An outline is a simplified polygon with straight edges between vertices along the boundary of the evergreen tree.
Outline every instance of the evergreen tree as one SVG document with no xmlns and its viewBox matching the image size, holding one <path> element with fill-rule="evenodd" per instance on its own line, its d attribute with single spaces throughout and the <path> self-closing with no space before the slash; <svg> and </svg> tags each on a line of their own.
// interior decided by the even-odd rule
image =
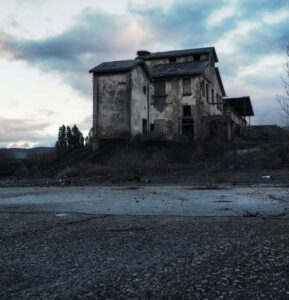
<svg viewBox="0 0 289 300">
<path fill-rule="evenodd" d="M 73 137 L 71 128 L 68 125 L 66 128 L 66 132 L 67 144 L 68 152 L 72 151 L 74 149 L 73 142 Z"/>
<path fill-rule="evenodd" d="M 83 135 L 80 131 L 76 125 L 75 124 L 72 128 L 72 145 L 73 149 L 81 148 L 84 147 L 84 140 Z"/>
<path fill-rule="evenodd" d="M 92 143 L 93 133 L 92 128 L 91 128 L 88 133 L 88 134 L 85 139 L 85 144 L 87 145 L 91 145 Z"/>
<path fill-rule="evenodd" d="M 62 155 L 66 153 L 67 151 L 67 140 L 66 129 L 65 125 L 62 125 L 60 128 L 59 126 L 58 139 L 55 145 L 56 149 L 58 155 Z"/>
</svg>

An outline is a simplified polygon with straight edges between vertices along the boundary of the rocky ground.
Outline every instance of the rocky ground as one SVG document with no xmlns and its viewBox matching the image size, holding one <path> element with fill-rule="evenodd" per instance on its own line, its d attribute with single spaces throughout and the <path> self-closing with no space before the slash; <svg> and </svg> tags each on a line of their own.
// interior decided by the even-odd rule
<svg viewBox="0 0 289 300">
<path fill-rule="evenodd" d="M 163 299 L 289 299 L 289 219 L 269 218 L 217 217 L 134 216 L 42 213 L 38 212 L 9 213 L 2 211 L 0 219 L 0 241 L 1 245 L 0 260 L 0 299 Z"/>
</svg>

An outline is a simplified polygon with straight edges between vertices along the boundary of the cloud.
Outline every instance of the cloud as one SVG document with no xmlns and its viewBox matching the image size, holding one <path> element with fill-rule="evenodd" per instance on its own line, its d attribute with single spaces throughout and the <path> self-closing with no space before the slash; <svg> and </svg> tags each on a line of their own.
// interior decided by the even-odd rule
<svg viewBox="0 0 289 300">
<path fill-rule="evenodd" d="M 9 147 L 17 145 L 21 147 L 29 145 L 29 147 L 35 146 L 41 144 L 54 144 L 56 137 L 43 133 L 44 129 L 50 125 L 47 123 L 41 122 L 29 119 L 20 119 L 5 118 L 0 116 L 0 147 Z"/>
<path fill-rule="evenodd" d="M 215 46 L 220 60 L 219 65 L 226 90 L 233 94 L 239 92 L 241 96 L 249 90 L 254 93 L 250 96 L 260 99 L 264 96 L 269 96 L 268 91 L 275 92 L 277 83 L 280 77 L 280 63 L 274 64 L 275 58 L 285 54 L 285 48 L 289 41 L 289 0 L 276 0 L 272 1 L 260 0 L 222 0 L 218 1 L 208 0 L 180 0 L 170 1 L 163 6 L 163 2 L 147 1 L 141 5 L 130 0 L 127 15 L 118 15 L 106 13 L 90 9 L 84 10 L 76 19 L 75 24 L 60 34 L 36 40 L 26 39 L 0 32 L 0 54 L 15 60 L 22 60 L 46 72 L 55 72 L 61 75 L 64 81 L 91 101 L 91 80 L 87 71 L 103 61 L 133 58 L 137 49 L 145 49 L 155 51 L 210 46 Z M 271 56 L 274 60 L 269 64 L 264 64 Z M 263 85 L 267 86 L 261 94 Z"/>
<path fill-rule="evenodd" d="M 125 57 L 128 52 L 132 56 L 135 52 L 135 45 L 144 38 L 144 33 L 132 19 L 106 13 L 101 13 L 91 10 L 85 10 L 79 16 L 75 25 L 60 34 L 40 40 L 29 40 L 9 35 L 4 32 L 0 33 L 0 53 L 7 55 L 16 60 L 22 60 L 40 68 L 46 72 L 58 72 L 70 85 L 83 94 L 87 96 L 90 92 L 90 81 L 88 75 L 88 70 L 105 60 L 111 60 L 112 57 L 119 58 Z"/>
</svg>

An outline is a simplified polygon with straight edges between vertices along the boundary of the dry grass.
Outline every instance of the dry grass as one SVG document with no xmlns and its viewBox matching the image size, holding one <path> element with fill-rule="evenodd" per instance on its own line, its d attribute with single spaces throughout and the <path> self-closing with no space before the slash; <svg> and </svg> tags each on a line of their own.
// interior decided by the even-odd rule
<svg viewBox="0 0 289 300">
<path fill-rule="evenodd" d="M 141 151 L 133 150 L 120 150 L 118 153 L 111 157 L 106 159 L 103 164 L 93 163 L 81 163 L 77 165 L 71 166 L 64 169 L 57 174 L 57 177 L 77 177 L 86 176 L 88 177 L 97 175 L 120 174 L 132 174 L 137 175 L 152 174 L 156 174 L 165 172 L 169 170 L 169 167 L 167 157 L 163 153 L 159 152 L 153 152 L 149 157 Z"/>
</svg>

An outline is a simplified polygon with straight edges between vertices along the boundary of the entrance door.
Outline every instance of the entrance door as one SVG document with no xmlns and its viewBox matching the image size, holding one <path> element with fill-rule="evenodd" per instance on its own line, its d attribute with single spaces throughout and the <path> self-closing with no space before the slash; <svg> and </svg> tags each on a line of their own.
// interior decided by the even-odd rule
<svg viewBox="0 0 289 300">
<path fill-rule="evenodd" d="M 194 138 L 194 120 L 192 119 L 182 119 L 182 135 L 185 136 L 192 138 Z"/>
</svg>

